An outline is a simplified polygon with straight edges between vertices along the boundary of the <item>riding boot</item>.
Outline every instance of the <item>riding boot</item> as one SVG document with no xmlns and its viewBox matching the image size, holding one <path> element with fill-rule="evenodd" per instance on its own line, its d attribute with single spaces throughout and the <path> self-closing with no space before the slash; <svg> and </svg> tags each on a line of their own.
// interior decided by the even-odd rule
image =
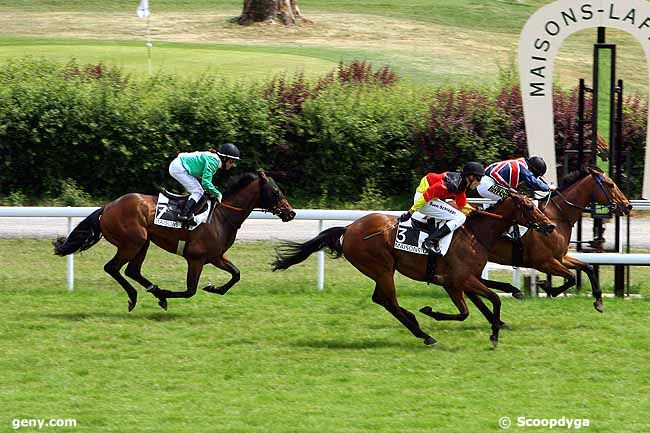
<svg viewBox="0 0 650 433">
<path fill-rule="evenodd" d="M 192 219 L 193 217 L 193 209 L 197 202 L 193 199 L 190 198 L 185 204 L 183 208 L 179 214 L 177 215 L 177 219 L 180 221 L 186 222 Z"/>
<path fill-rule="evenodd" d="M 445 236 L 451 233 L 451 230 L 446 224 L 434 231 L 435 232 L 430 233 L 428 237 L 423 241 L 422 247 L 436 254 L 440 255 L 441 253 L 439 246 L 439 240 Z"/>
</svg>

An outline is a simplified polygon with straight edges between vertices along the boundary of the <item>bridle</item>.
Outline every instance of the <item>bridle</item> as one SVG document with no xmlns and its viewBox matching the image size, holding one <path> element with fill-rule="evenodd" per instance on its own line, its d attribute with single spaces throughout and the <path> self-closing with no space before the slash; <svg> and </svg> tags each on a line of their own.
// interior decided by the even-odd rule
<svg viewBox="0 0 650 433">
<path fill-rule="evenodd" d="M 258 211 L 266 213 L 270 213 L 276 216 L 281 215 L 282 211 L 281 204 L 283 200 L 278 200 L 273 206 L 269 207 L 264 207 L 258 208 L 254 207 L 252 208 L 243 208 L 222 202 L 217 206 L 220 208 L 224 208 L 232 210 L 237 212 L 248 213 L 254 211 Z M 234 225 L 229 221 L 226 216 L 226 220 L 229 224 Z M 262 196 L 264 194 L 261 192 Z"/>
<path fill-rule="evenodd" d="M 615 202 L 611 195 L 603 183 L 604 178 L 603 174 L 591 172 L 590 174 L 594 179 L 609 203 L 605 206 L 609 211 L 614 212 L 619 208 L 619 204 Z M 549 199 L 562 213 L 565 219 L 569 220 L 563 208 L 555 202 L 554 198 L 550 195 L 557 195 L 569 206 L 582 211 L 590 213 L 594 212 L 596 208 L 595 205 L 591 207 L 584 207 L 576 204 L 570 201 L 557 189 L 554 193 L 549 195 Z M 595 203 L 595 190 L 593 190 L 590 203 Z"/>
<path fill-rule="evenodd" d="M 529 221 L 525 224 L 520 224 L 526 227 L 540 232 L 546 232 L 543 228 L 541 223 L 534 221 L 529 217 L 525 215 L 525 210 L 521 204 L 517 200 L 513 198 L 513 201 L 521 213 L 521 220 L 525 220 Z M 531 206 L 534 208 L 534 204 L 531 203 Z M 515 223 L 516 226 L 519 223 Z"/>
</svg>

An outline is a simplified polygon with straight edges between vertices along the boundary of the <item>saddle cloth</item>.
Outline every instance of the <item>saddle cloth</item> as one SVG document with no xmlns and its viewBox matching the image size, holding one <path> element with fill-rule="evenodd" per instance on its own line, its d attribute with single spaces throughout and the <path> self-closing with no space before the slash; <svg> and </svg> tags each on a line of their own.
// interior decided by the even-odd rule
<svg viewBox="0 0 650 433">
<path fill-rule="evenodd" d="M 166 195 L 162 193 L 159 193 L 154 221 L 154 224 L 170 228 L 186 228 L 190 230 L 194 230 L 207 220 L 210 213 L 211 203 L 208 201 L 202 212 L 194 216 L 194 222 L 188 225 L 180 221 L 176 220 L 175 216 L 180 209 L 184 204 L 186 200 L 180 198 L 178 199 L 171 199 Z"/>
<path fill-rule="evenodd" d="M 423 241 L 428 237 L 429 233 L 413 226 L 413 219 L 408 220 L 408 221 L 400 223 L 397 228 L 397 233 L 394 245 L 395 249 L 406 251 L 416 254 L 425 255 L 429 255 L 429 250 L 421 248 Z M 446 255 L 449 249 L 453 236 L 453 232 L 439 240 L 439 246 L 442 256 Z M 438 220 L 435 224 L 435 229 L 446 223 L 446 221 Z"/>
</svg>

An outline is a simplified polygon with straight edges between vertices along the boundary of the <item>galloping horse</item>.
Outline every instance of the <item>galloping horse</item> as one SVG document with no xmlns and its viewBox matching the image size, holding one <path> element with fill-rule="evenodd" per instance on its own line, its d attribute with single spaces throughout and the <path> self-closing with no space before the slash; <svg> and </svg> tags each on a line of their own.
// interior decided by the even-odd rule
<svg viewBox="0 0 650 433">
<path fill-rule="evenodd" d="M 192 231 L 164 227 L 153 224 L 157 201 L 157 197 L 133 193 L 124 195 L 94 212 L 80 223 L 67 238 L 62 237 L 53 242 L 55 254 L 62 256 L 88 249 L 99 241 L 102 235 L 118 249 L 116 255 L 104 266 L 104 270 L 116 280 L 128 294 L 128 311 L 133 310 L 137 301 L 137 291 L 120 273 L 121 268 L 128 263 L 125 274 L 137 282 L 158 298 L 160 307 L 167 310 L 167 298 L 189 298 L 195 294 L 203 266 L 209 263 L 231 274 L 231 279 L 221 287 L 207 286 L 202 289 L 208 292 L 223 295 L 240 279 L 240 270 L 223 255 L 234 243 L 237 231 L 254 208 L 260 207 L 277 215 L 285 222 L 293 220 L 295 213 L 274 180 L 266 175 L 262 170 L 255 174 L 247 174 L 225 192 L 223 202 L 215 208 L 208 222 Z M 187 291 L 177 292 L 160 289 L 142 275 L 140 271 L 151 241 L 168 252 L 180 254 L 179 249 L 183 249 L 182 255 L 188 263 L 187 280 Z"/>
<path fill-rule="evenodd" d="M 372 300 L 386 309 L 406 327 L 415 337 L 423 339 L 425 345 L 433 344 L 437 341 L 422 330 L 413 314 L 398 304 L 393 274 L 397 271 L 410 278 L 419 281 L 426 281 L 431 278 L 433 283 L 443 286 L 461 314 L 447 314 L 432 311 L 430 307 L 423 307 L 420 311 L 438 320 L 465 320 L 469 313 L 464 298 L 465 292 L 472 301 L 478 300 L 481 311 L 485 314 L 487 308 L 479 299 L 477 294 L 491 300 L 495 313 L 491 314 L 492 334 L 490 338 L 493 345 L 497 346 L 499 329 L 503 324 L 500 320 L 500 298 L 480 281 L 482 271 L 487 261 L 488 252 L 498 240 L 502 233 L 514 222 L 524 225 L 531 225 L 546 232 L 553 231 L 553 225 L 525 196 L 513 194 L 492 210 L 497 216 L 475 213 L 469 217 L 463 227 L 456 231 L 447 255 L 437 258 L 434 276 L 427 275 L 427 256 L 419 255 L 394 249 L 394 243 L 397 233 L 396 217 L 375 213 L 362 217 L 346 227 L 334 227 L 321 232 L 317 237 L 304 243 L 285 242 L 278 249 L 278 256 L 273 265 L 275 270 L 287 268 L 303 261 L 311 254 L 327 247 L 335 257 L 345 256 L 351 264 L 376 283 Z"/>
<path fill-rule="evenodd" d="M 607 206 L 620 215 L 630 213 L 632 206 L 628 199 L 620 190 L 614 181 L 597 168 L 592 167 L 584 171 L 574 172 L 562 180 L 560 189 L 552 193 L 548 202 L 543 208 L 543 212 L 557 228 L 550 236 L 544 236 L 532 231 L 521 238 L 523 254 L 515 254 L 521 261 L 517 266 L 533 268 L 545 273 L 566 278 L 567 282 L 557 288 L 541 286 L 549 295 L 555 297 L 577 283 L 572 268 L 586 272 L 592 287 L 592 293 L 595 298 L 594 306 L 598 312 L 603 312 L 602 295 L 598 281 L 592 266 L 567 255 L 573 226 L 589 204 L 595 202 Z M 502 237 L 496 244 L 489 254 L 490 261 L 506 265 L 513 265 L 513 242 Z M 488 287 L 516 294 L 521 293 L 518 289 L 507 283 L 483 280 Z"/>
</svg>

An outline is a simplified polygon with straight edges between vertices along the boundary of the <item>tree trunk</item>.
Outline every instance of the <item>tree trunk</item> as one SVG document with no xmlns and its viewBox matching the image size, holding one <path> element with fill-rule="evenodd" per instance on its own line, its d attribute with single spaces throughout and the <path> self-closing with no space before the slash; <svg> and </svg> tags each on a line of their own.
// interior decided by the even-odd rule
<svg viewBox="0 0 650 433">
<path fill-rule="evenodd" d="M 281 23 L 285 25 L 296 25 L 302 22 L 312 23 L 302 15 L 298 5 L 298 0 L 244 0 L 242 14 L 237 18 L 237 22 L 242 25 L 247 25 L 260 22 L 275 23 Z"/>
</svg>

